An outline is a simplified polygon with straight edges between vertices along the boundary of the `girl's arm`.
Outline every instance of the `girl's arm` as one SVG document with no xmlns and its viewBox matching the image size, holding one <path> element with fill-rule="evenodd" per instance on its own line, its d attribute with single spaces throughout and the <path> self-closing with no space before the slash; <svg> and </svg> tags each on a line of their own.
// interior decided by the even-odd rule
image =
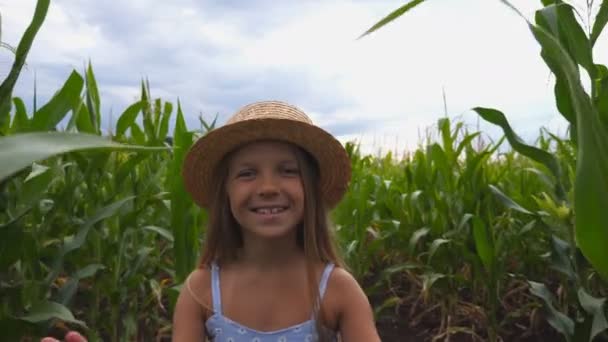
<svg viewBox="0 0 608 342">
<path fill-rule="evenodd" d="M 373 342 L 380 341 L 375 325 L 371 307 L 367 297 L 362 289 L 352 275 L 342 268 L 336 268 L 330 279 L 330 284 L 328 290 L 334 289 L 331 293 L 332 296 L 336 295 L 336 300 L 338 327 L 342 342 Z"/>
<path fill-rule="evenodd" d="M 202 269 L 198 269 L 191 273 L 183 285 L 176 304 L 173 317 L 173 329 L 172 340 L 182 342 L 202 342 L 207 340 L 204 324 L 207 317 L 206 308 L 210 306 L 201 299 L 200 294 L 205 293 L 204 288 L 209 279 L 207 270 Z"/>
</svg>

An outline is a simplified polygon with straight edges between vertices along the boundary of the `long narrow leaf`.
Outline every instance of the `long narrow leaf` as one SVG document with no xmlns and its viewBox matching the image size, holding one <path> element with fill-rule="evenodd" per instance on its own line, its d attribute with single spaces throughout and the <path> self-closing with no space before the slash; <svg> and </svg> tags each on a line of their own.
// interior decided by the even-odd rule
<svg viewBox="0 0 608 342">
<path fill-rule="evenodd" d="M 489 187 L 491 191 L 502 203 L 504 205 L 510 209 L 526 214 L 530 215 L 534 215 L 533 213 L 527 210 L 518 204 L 512 199 L 503 193 L 500 189 L 493 185 L 489 185 Z"/>
<path fill-rule="evenodd" d="M 85 94 L 87 107 L 90 117 L 90 122 L 94 125 L 96 134 L 100 134 L 100 115 L 101 117 L 100 108 L 100 101 L 98 89 L 96 80 L 93 71 L 92 66 L 90 61 L 85 73 L 86 87 L 86 92 Z"/>
<path fill-rule="evenodd" d="M 532 281 L 528 281 L 530 288 L 530 292 L 543 300 L 548 322 L 567 339 L 565 341 L 571 342 L 574 334 L 574 322 L 566 315 L 556 309 L 553 304 L 555 299 L 551 292 L 547 288 L 544 284 Z"/>
<path fill-rule="evenodd" d="M 408 3 L 402 6 L 396 10 L 392 12 L 384 18 L 374 25 L 359 37 L 359 39 L 367 35 L 372 33 L 377 30 L 396 19 L 411 9 L 422 3 L 427 0 L 413 0 Z"/>
<path fill-rule="evenodd" d="M 495 259 L 494 245 L 491 233 L 486 225 L 479 217 L 475 216 L 473 219 L 473 232 L 475 243 L 477 253 L 483 264 L 487 272 L 493 272 L 494 265 Z"/>
<path fill-rule="evenodd" d="M 118 138 L 123 136 L 129 127 L 133 125 L 137 116 L 142 109 L 142 105 L 143 105 L 142 101 L 138 101 L 127 108 L 121 115 L 117 122 L 116 127 L 116 137 Z"/>
<path fill-rule="evenodd" d="M 171 226 L 173 230 L 176 272 L 177 282 L 183 281 L 194 265 L 196 245 L 196 239 L 191 239 L 193 227 L 192 222 L 188 221 L 189 213 L 189 209 L 192 205 L 192 201 L 184 186 L 182 177 L 171 177 L 169 186 L 171 193 Z M 180 175 L 182 166 L 186 154 L 192 143 L 193 134 L 187 130 L 180 103 L 178 102 L 176 125 L 174 131 L 173 158 L 170 167 L 170 173 L 174 175 Z"/>
<path fill-rule="evenodd" d="M 34 113 L 31 126 L 33 130 L 40 131 L 46 131 L 55 129 L 56 125 L 64 118 L 71 109 L 75 108 L 80 100 L 80 94 L 83 88 L 84 82 L 83 78 L 75 71 L 73 71 L 60 90 L 54 95 L 50 101 Z"/>
<path fill-rule="evenodd" d="M 495 109 L 487 108 L 477 107 L 472 109 L 475 111 L 485 120 L 501 127 L 508 141 L 514 150 L 532 159 L 545 165 L 552 173 L 558 181 L 556 183 L 556 193 L 561 197 L 565 195 L 560 182 L 562 175 L 561 168 L 555 156 L 548 152 L 533 146 L 526 144 L 513 130 L 503 113 Z"/>
<path fill-rule="evenodd" d="M 600 8 L 596 16 L 593 26 L 590 39 L 592 46 L 594 45 L 608 21 L 608 0 L 603 0 L 600 6 Z"/>
<path fill-rule="evenodd" d="M 543 28 L 552 34 L 560 43 L 574 61 L 584 67 L 593 79 L 595 76 L 595 69 L 592 57 L 591 45 L 585 33 L 576 19 L 573 8 L 569 4 L 563 3 L 548 6 L 536 12 L 536 20 L 539 27 Z M 548 29 L 557 27 L 557 31 L 552 32 Z M 552 23 L 547 23 L 550 21 L 555 21 Z"/>
<path fill-rule="evenodd" d="M 148 147 L 127 145 L 119 144 L 98 136 L 92 135 L 52 132 L 43 132 L 39 133 L 33 133 L 21 134 L 0 138 L 0 181 L 14 173 L 32 164 L 33 162 L 46 159 L 52 156 L 68 152 L 95 149 L 105 149 L 110 151 L 117 150 L 152 151 L 166 150 L 162 147 Z"/>
<path fill-rule="evenodd" d="M 32 21 L 24 33 L 17 48 L 15 59 L 8 76 L 2 83 L 0 86 L 0 127 L 3 127 L 8 120 L 11 104 L 12 92 L 33 43 L 34 38 L 42 25 L 44 21 L 49 8 L 50 0 L 38 0 Z"/>
<path fill-rule="evenodd" d="M 13 98 L 13 102 L 15 106 L 15 115 L 12 124 L 10 128 L 10 134 L 14 134 L 14 133 L 27 130 L 29 126 L 29 118 L 27 117 L 27 113 L 25 105 L 20 98 Z"/>
<path fill-rule="evenodd" d="M 76 324 L 86 328 L 87 327 L 85 323 L 79 320 L 75 319 L 73 315 L 67 307 L 55 302 L 46 301 L 35 304 L 27 315 L 20 317 L 21 320 L 27 321 L 33 323 L 38 323 L 47 321 L 54 318 L 59 319 L 65 322 Z"/>
</svg>

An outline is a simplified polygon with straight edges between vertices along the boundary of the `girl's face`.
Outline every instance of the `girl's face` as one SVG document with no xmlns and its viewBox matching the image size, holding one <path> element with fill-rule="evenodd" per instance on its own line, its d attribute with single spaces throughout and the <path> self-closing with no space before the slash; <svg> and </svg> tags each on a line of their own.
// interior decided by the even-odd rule
<svg viewBox="0 0 608 342">
<path fill-rule="evenodd" d="M 304 192 L 298 163 L 294 151 L 295 147 L 286 143 L 269 141 L 251 143 L 240 149 L 230 158 L 227 185 L 227 191 L 232 214 L 242 228 L 244 237 L 251 234 L 268 238 L 281 237 L 296 231 L 296 226 L 302 222 L 304 210 Z"/>
</svg>

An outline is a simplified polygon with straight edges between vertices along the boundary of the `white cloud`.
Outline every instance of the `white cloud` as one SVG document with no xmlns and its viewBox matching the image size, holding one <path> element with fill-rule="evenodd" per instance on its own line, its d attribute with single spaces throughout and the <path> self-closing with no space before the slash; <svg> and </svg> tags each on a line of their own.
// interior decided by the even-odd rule
<svg viewBox="0 0 608 342">
<path fill-rule="evenodd" d="M 539 48 L 522 19 L 499 1 L 473 0 L 455 2 L 428 1 L 372 35 L 356 41 L 359 34 L 399 5 L 391 1 L 259 1 L 231 7 L 231 2 L 216 3 L 185 0 L 171 2 L 134 0 L 108 3 L 94 3 L 71 0 L 55 0 L 29 59 L 30 68 L 23 76 L 18 89 L 24 94 L 30 95 L 34 69 L 38 72 L 38 82 L 49 96 L 62 84 L 72 68 L 81 69 L 88 58 L 92 59 L 100 85 L 104 112 L 119 113 L 138 96 L 140 78 L 149 77 L 153 94 L 174 102 L 179 97 L 192 123 L 200 111 L 210 117 L 220 112 L 222 119 L 246 102 L 267 98 L 278 98 L 292 102 L 309 111 L 315 121 L 345 139 L 358 136 L 377 141 L 388 140 L 387 147 L 397 142 L 412 148 L 420 141 L 420 133 L 445 113 L 442 92 L 445 88 L 449 116 L 461 115 L 473 128 L 478 118 L 468 110 L 475 106 L 488 106 L 503 110 L 517 129 L 529 138 L 536 136 L 541 125 L 564 130 L 565 124 L 554 108 L 550 74 L 539 55 Z M 4 40 L 15 45 L 33 14 L 35 0 L 23 0 L 2 6 Z M 527 0 L 513 0 L 514 4 L 530 17 L 537 4 Z M 597 51 L 608 50 L 605 35 L 598 44 Z M 606 55 L 597 54 L 598 61 L 606 64 Z M 483 123 L 482 128 L 494 132 L 495 128 Z"/>
</svg>

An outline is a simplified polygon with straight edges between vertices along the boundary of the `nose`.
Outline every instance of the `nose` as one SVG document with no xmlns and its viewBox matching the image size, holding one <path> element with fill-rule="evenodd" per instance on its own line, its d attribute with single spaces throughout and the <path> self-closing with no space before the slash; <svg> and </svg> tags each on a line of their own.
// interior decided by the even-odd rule
<svg viewBox="0 0 608 342">
<path fill-rule="evenodd" d="M 278 182 L 272 174 L 265 174 L 261 175 L 257 192 L 260 197 L 271 197 L 276 195 L 279 191 Z"/>
</svg>

